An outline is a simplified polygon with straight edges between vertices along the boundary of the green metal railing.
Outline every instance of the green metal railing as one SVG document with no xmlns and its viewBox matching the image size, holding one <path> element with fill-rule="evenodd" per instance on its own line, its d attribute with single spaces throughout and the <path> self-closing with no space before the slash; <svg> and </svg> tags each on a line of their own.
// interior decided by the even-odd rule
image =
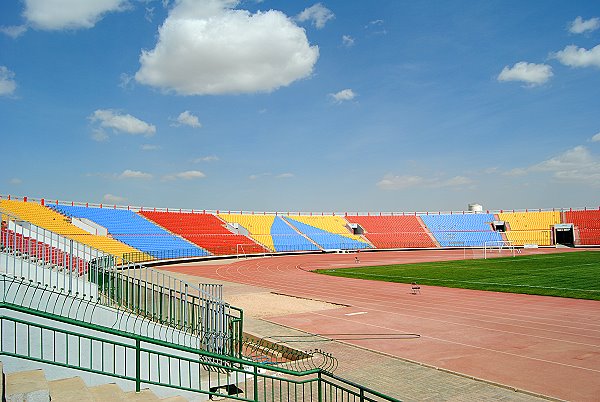
<svg viewBox="0 0 600 402">
<path fill-rule="evenodd" d="M 243 317 L 241 310 L 228 304 L 224 300 L 163 272 L 148 268 L 141 264 L 126 260 L 121 256 L 112 255 L 22 220 L 0 209 L 3 224 L 0 228 L 1 264 L 7 274 L 29 279 L 53 289 L 88 299 L 92 298 L 102 305 L 118 308 L 127 314 L 131 313 L 201 338 L 203 347 L 216 353 L 241 357 L 240 341 L 242 337 Z"/>
<path fill-rule="evenodd" d="M 13 278 L 3 277 L 0 281 L 2 296 L 0 303 L 0 355 L 4 355 L 107 376 L 135 382 L 137 392 L 143 385 L 154 385 L 178 390 L 217 396 L 226 396 L 234 401 L 398 401 L 392 398 L 336 376 L 322 369 L 295 371 L 283 364 L 276 366 L 258 363 L 183 345 L 100 325 L 75 318 L 77 314 L 60 314 L 55 311 L 41 311 L 29 301 L 27 306 L 19 305 L 22 300 L 14 294 L 32 296 L 28 288 L 35 285 Z M 71 295 L 63 299 L 74 299 Z"/>
</svg>

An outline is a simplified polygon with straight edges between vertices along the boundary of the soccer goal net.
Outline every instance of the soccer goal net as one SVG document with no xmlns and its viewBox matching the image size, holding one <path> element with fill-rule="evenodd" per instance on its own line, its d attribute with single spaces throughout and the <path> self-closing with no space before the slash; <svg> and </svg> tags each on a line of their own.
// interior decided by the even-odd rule
<svg viewBox="0 0 600 402">
<path fill-rule="evenodd" d="M 515 249 L 513 241 L 507 241 L 503 240 L 501 241 L 488 241 L 484 242 L 484 259 L 487 259 L 489 255 L 490 257 L 495 254 L 498 255 L 498 254 L 506 256 L 506 255 L 515 256 Z"/>
</svg>

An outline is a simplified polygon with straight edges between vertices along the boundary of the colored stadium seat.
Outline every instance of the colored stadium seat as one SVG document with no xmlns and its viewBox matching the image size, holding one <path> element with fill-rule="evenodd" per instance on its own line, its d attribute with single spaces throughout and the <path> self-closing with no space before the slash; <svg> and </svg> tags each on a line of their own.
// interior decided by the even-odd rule
<svg viewBox="0 0 600 402">
<path fill-rule="evenodd" d="M 568 211 L 564 213 L 565 219 L 565 223 L 572 223 L 577 228 L 579 236 L 579 245 L 596 245 L 600 244 L 600 210 L 582 210 L 578 211 Z"/>
<path fill-rule="evenodd" d="M 420 215 L 420 217 L 431 232 L 441 247 L 471 247 L 475 246 L 479 247 L 483 246 L 485 242 L 499 241 L 503 240 L 501 234 L 493 230 L 491 224 L 495 219 L 493 214 L 439 214 L 435 215 Z"/>
<path fill-rule="evenodd" d="M 300 232 L 305 235 L 324 249 L 364 249 L 372 247 L 358 235 L 351 234 L 347 227 L 348 222 L 338 216 L 285 216 L 284 219 Z"/>
<path fill-rule="evenodd" d="M 174 235 L 161 227 L 130 210 L 107 208 L 98 208 L 79 206 L 52 205 L 51 208 L 69 217 L 86 218 L 106 228 L 112 237 L 158 259 L 189 257 L 209 255 L 206 251 L 187 241 Z"/>
<path fill-rule="evenodd" d="M 535 244 L 542 246 L 547 246 L 552 244 L 552 237 L 551 230 L 552 226 L 561 222 L 560 212 L 556 211 L 543 211 L 539 212 L 519 212 L 499 213 L 498 216 L 499 219 L 508 223 L 508 229 L 505 236 L 516 245 Z"/>
<path fill-rule="evenodd" d="M 349 222 L 359 224 L 365 231 L 364 236 L 377 248 L 423 248 L 436 247 L 436 244 L 426 230 L 418 217 L 413 215 L 395 215 L 393 216 L 386 215 L 382 216 L 345 216 Z"/>
</svg>

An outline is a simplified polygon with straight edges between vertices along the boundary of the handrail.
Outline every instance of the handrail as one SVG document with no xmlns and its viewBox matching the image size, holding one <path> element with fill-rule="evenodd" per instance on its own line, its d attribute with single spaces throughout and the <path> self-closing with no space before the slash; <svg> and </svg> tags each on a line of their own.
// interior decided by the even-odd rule
<svg viewBox="0 0 600 402">
<path fill-rule="evenodd" d="M 13 304 L 2 300 L 0 304 L 0 309 L 19 313 L 20 319 L 1 313 L 0 320 L 3 335 L 0 344 L 0 354 L 109 376 L 135 382 L 137 392 L 143 383 L 216 396 L 224 396 L 220 389 L 230 389 L 231 385 L 243 387 L 244 397 L 239 393 L 227 395 L 232 399 L 246 401 L 275 401 L 284 396 L 289 400 L 303 401 L 308 400 L 328 400 L 326 395 L 334 395 L 348 401 L 348 397 L 357 397 L 362 401 L 399 401 L 393 398 L 319 369 L 300 371 L 253 362 L 196 349 L 114 329 L 101 327 L 93 324 Z M 83 350 L 82 345 L 96 345 L 96 349 L 103 352 L 94 355 L 92 350 Z M 45 353 L 42 346 L 52 338 L 52 353 Z M 56 324 L 48 325 L 36 322 L 36 318 L 50 321 Z M 27 347 L 17 345 L 18 340 L 27 342 Z M 178 367 L 178 373 L 172 376 L 172 367 Z M 60 328 L 57 322 L 75 330 Z M 79 344 L 77 348 L 69 348 L 69 344 Z M 214 370 L 226 374 L 214 374 Z"/>
</svg>

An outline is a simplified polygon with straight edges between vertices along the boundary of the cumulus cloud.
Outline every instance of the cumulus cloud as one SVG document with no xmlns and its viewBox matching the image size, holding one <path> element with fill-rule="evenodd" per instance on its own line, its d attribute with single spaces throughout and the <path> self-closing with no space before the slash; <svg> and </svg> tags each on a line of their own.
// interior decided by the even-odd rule
<svg viewBox="0 0 600 402">
<path fill-rule="evenodd" d="M 276 175 L 275 177 L 279 179 L 293 178 L 295 175 L 292 173 L 287 172 L 289 173 L 284 173 Z"/>
<path fill-rule="evenodd" d="M 591 49 L 580 48 L 574 45 L 568 45 L 564 49 L 553 54 L 553 57 L 559 60 L 563 64 L 572 67 L 591 67 L 591 66 L 600 68 L 600 44 Z"/>
<path fill-rule="evenodd" d="M 28 24 L 34 28 L 44 30 L 80 29 L 91 28 L 107 13 L 125 11 L 128 7 L 128 0 L 96 0 L 92 1 L 70 0 L 25 0 L 25 8 L 23 15 L 26 19 Z"/>
<path fill-rule="evenodd" d="M 122 172 L 118 177 L 120 179 L 150 179 L 153 177 L 151 174 L 139 171 L 131 170 L 127 169 Z"/>
<path fill-rule="evenodd" d="M 27 26 L 25 25 L 19 25 L 17 26 L 4 26 L 0 27 L 0 32 L 4 33 L 4 34 L 13 38 L 17 38 L 27 31 Z"/>
<path fill-rule="evenodd" d="M 334 13 L 320 3 L 317 3 L 312 6 L 305 9 L 295 18 L 300 22 L 311 21 L 314 26 L 318 29 L 322 29 L 329 20 L 335 17 Z"/>
<path fill-rule="evenodd" d="M 13 178 L 9 180 L 9 184 L 14 185 L 18 185 L 22 184 L 22 180 L 18 178 Z"/>
<path fill-rule="evenodd" d="M 133 135 L 140 135 L 151 136 L 155 134 L 156 128 L 154 125 L 147 123 L 129 114 L 123 114 L 117 111 L 109 109 L 98 109 L 88 118 L 93 122 L 99 124 L 100 128 L 96 128 L 93 135 L 95 139 L 107 140 L 107 134 L 101 129 L 111 129 L 115 132 L 120 133 L 125 133 Z"/>
<path fill-rule="evenodd" d="M 342 38 L 342 42 L 344 46 L 349 47 L 353 46 L 355 41 L 350 35 L 343 35 Z"/>
<path fill-rule="evenodd" d="M 4 66 L 0 66 L 0 96 L 12 95 L 16 89 L 17 85 L 14 79 L 14 73 Z"/>
<path fill-rule="evenodd" d="M 592 143 L 593 142 L 600 142 L 600 132 L 596 134 L 591 138 Z"/>
<path fill-rule="evenodd" d="M 505 66 L 497 78 L 498 81 L 520 81 L 525 83 L 529 86 L 534 86 L 546 83 L 553 75 L 551 66 L 544 64 L 539 64 L 523 62 L 518 62 L 513 67 Z"/>
<path fill-rule="evenodd" d="M 529 167 L 513 169 L 511 172 L 516 172 L 512 176 L 522 176 L 534 173 L 550 173 L 555 180 L 562 182 L 579 183 L 594 186 L 600 186 L 600 157 L 591 153 L 589 149 L 583 146 L 577 146 L 556 156 L 543 161 Z"/>
<path fill-rule="evenodd" d="M 191 171 L 186 171 L 177 173 L 170 175 L 166 176 L 162 179 L 170 181 L 180 179 L 185 180 L 189 180 L 198 179 L 206 177 L 206 176 L 203 172 L 195 170 L 189 170 Z"/>
<path fill-rule="evenodd" d="M 108 193 L 103 196 L 103 200 L 107 202 L 115 203 L 122 202 L 126 201 L 126 198 Z"/>
<path fill-rule="evenodd" d="M 185 112 L 180 113 L 176 120 L 176 123 L 172 124 L 174 126 L 179 126 L 184 125 L 195 128 L 199 128 L 202 126 L 197 116 L 193 115 L 192 113 L 188 111 L 183 111 Z"/>
<path fill-rule="evenodd" d="M 600 28 L 600 18 L 596 17 L 585 20 L 579 15 L 574 21 L 572 21 L 569 27 L 569 32 L 576 34 L 580 34 L 588 32 L 591 32 Z"/>
<path fill-rule="evenodd" d="M 345 89 L 335 93 L 328 94 L 337 102 L 340 103 L 344 101 L 348 101 L 353 100 L 356 96 L 352 89 Z"/>
<path fill-rule="evenodd" d="M 252 13 L 234 8 L 239 2 L 235 0 L 209 0 L 200 2 L 191 0 L 179 0 L 170 11 L 167 18 L 159 29 L 157 45 L 151 50 L 143 50 L 140 59 L 140 68 L 134 76 L 138 82 L 182 95 L 206 95 L 269 92 L 310 75 L 319 55 L 318 47 L 309 44 L 305 31 L 284 14 L 274 10 Z"/>
<path fill-rule="evenodd" d="M 452 187 L 460 187 L 471 184 L 474 182 L 469 178 L 464 176 L 456 176 L 448 179 L 438 178 L 426 178 L 421 176 L 409 175 L 394 175 L 388 174 L 376 184 L 380 189 L 387 190 L 400 190 L 415 187 L 427 187 L 431 188 Z"/>
</svg>

